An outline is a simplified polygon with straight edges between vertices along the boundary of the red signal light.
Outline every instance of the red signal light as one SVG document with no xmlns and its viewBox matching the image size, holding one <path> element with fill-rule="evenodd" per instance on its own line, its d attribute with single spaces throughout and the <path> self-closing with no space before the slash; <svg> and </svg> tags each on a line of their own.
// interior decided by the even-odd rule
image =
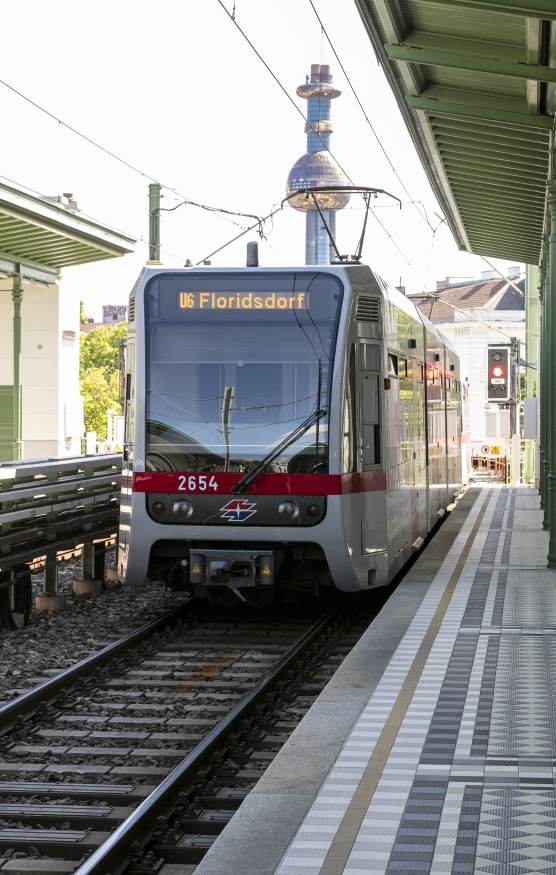
<svg viewBox="0 0 556 875">
<path fill-rule="evenodd" d="M 502 368 L 498 366 L 493 368 L 493 376 L 497 377 L 501 377 L 504 373 Z"/>
</svg>

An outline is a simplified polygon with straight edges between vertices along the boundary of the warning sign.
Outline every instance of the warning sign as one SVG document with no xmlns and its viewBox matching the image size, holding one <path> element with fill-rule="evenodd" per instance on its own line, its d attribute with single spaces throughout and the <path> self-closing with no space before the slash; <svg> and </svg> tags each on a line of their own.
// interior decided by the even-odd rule
<svg viewBox="0 0 556 875">
<path fill-rule="evenodd" d="M 485 444 L 481 446 L 480 451 L 483 455 L 488 455 L 491 453 L 491 449 L 490 445 Z"/>
<path fill-rule="evenodd" d="M 261 573 L 264 575 L 271 575 L 272 572 L 270 570 L 268 566 L 266 564 Z"/>
<path fill-rule="evenodd" d="M 500 455 L 500 446 L 492 445 L 490 451 L 492 455 Z"/>
<path fill-rule="evenodd" d="M 201 570 L 198 563 L 196 563 L 193 568 L 192 571 L 193 574 L 200 574 L 201 572 Z"/>
</svg>

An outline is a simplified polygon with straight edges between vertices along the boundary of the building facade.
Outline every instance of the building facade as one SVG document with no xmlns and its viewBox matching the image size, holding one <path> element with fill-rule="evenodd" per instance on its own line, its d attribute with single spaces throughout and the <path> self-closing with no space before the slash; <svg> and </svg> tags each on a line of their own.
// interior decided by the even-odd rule
<svg viewBox="0 0 556 875">
<path fill-rule="evenodd" d="M 120 257 L 133 250 L 135 241 L 82 214 L 72 193 L 53 197 L 46 197 L 0 182 L 0 462 L 80 454 L 83 429 L 83 403 L 79 389 L 79 300 L 63 287 L 61 271 L 66 267 Z"/>
<path fill-rule="evenodd" d="M 103 318 L 101 323 L 95 322 L 91 317 L 81 328 L 82 333 L 89 333 L 99 326 L 113 326 L 127 320 L 127 305 L 103 305 Z"/>
<path fill-rule="evenodd" d="M 41 284 L 24 281 L 23 286 L 21 344 L 21 375 L 22 437 L 25 458 L 42 458 L 77 454 L 81 452 L 80 436 L 84 433 L 82 400 L 79 389 L 79 300 L 64 290 L 63 283 Z M 5 432 L 9 431 L 3 455 L 11 460 L 13 375 L 12 284 L 10 279 L 0 279 L 0 421 Z"/>
<path fill-rule="evenodd" d="M 509 404 L 498 404 L 487 401 L 486 358 L 488 345 L 508 345 L 516 337 L 521 343 L 521 355 L 525 358 L 525 281 L 518 266 L 510 269 L 509 276 L 521 293 L 493 271 L 483 272 L 480 280 L 457 277 L 450 277 L 437 283 L 435 297 L 414 295 L 410 298 L 419 308 L 454 344 L 462 360 L 462 377 L 468 381 L 468 431 L 471 444 L 491 444 L 496 440 L 503 442 L 511 437 Z"/>
</svg>

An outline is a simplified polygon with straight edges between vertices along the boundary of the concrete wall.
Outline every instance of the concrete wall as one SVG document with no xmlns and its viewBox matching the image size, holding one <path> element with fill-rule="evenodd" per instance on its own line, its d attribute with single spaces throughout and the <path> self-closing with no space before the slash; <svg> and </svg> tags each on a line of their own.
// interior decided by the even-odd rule
<svg viewBox="0 0 556 875">
<path fill-rule="evenodd" d="M 505 344 L 511 342 L 508 337 L 516 337 L 524 343 L 525 339 L 525 311 L 492 311 L 481 308 L 476 308 L 468 311 L 473 315 L 492 324 L 509 336 L 505 337 L 497 331 L 489 328 L 456 312 L 454 321 L 436 323 L 440 331 L 452 340 L 462 360 L 462 378 L 469 377 L 469 426 L 471 442 L 486 442 L 486 414 L 487 409 L 486 392 L 486 349 L 489 344 Z M 490 409 L 494 409 L 498 405 L 492 404 Z"/>
<path fill-rule="evenodd" d="M 82 403 L 79 393 L 79 302 L 63 291 L 63 283 L 45 286 L 24 281 L 22 311 L 22 424 L 23 458 L 53 457 L 80 453 L 80 437 L 83 432 Z M 11 280 L 0 280 L 0 385 L 13 385 L 13 306 L 11 298 Z"/>
</svg>

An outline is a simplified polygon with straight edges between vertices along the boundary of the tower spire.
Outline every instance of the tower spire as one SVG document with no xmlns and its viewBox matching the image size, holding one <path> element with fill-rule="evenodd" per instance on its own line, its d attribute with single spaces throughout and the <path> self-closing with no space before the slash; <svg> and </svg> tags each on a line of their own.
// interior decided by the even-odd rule
<svg viewBox="0 0 556 875">
<path fill-rule="evenodd" d="M 348 185 L 348 181 L 330 154 L 330 140 L 333 129 L 331 119 L 331 101 L 341 95 L 341 91 L 334 86 L 329 65 L 313 64 L 304 84 L 296 89 L 297 96 L 307 100 L 307 120 L 305 131 L 307 138 L 307 151 L 293 166 L 288 177 L 286 189 L 288 194 L 300 189 Z M 331 246 L 326 230 L 312 199 L 301 195 L 288 201 L 291 207 L 306 214 L 306 264 L 329 264 L 331 259 Z M 349 193 L 323 193 L 317 200 L 332 234 L 335 235 L 337 211 L 346 207 L 350 198 Z"/>
</svg>

